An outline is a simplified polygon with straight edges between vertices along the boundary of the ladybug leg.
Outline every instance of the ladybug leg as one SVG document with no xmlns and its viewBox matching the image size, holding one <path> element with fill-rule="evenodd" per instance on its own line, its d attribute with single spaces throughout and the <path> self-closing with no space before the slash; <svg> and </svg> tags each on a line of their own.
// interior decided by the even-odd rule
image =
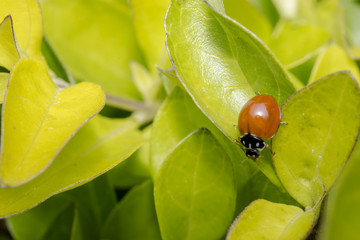
<svg viewBox="0 0 360 240">
<path fill-rule="evenodd" d="M 286 122 L 280 122 L 281 125 L 288 125 L 288 123 Z"/>
<path fill-rule="evenodd" d="M 234 123 L 233 127 L 237 130 L 238 130 L 238 125 L 235 125 Z"/>
<path fill-rule="evenodd" d="M 256 95 L 261 95 L 260 92 L 256 91 L 258 92 L 255 92 Z"/>
</svg>

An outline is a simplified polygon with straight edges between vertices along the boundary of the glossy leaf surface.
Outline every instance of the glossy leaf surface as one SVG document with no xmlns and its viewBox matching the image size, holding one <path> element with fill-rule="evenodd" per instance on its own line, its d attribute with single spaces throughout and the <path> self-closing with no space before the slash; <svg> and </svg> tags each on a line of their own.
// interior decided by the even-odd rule
<svg viewBox="0 0 360 240">
<path fill-rule="evenodd" d="M 325 185 L 325 189 L 329 190 L 342 170 L 351 152 L 356 140 L 359 131 L 360 123 L 358 118 L 360 111 L 360 94 L 359 87 L 354 79 L 350 76 L 348 72 L 339 72 L 339 73 L 328 76 L 316 82 L 297 93 L 282 107 L 282 120 L 288 124 L 279 128 L 278 132 L 273 139 L 272 146 L 274 152 L 276 153 L 274 157 L 274 164 L 278 175 L 281 181 L 291 196 L 304 206 L 313 206 L 318 199 L 317 191 L 318 187 L 316 181 L 319 180 Z"/>
<path fill-rule="evenodd" d="M 92 83 L 83 83 L 62 89 L 59 89 L 51 80 L 47 72 L 46 66 L 41 62 L 31 58 L 22 58 L 13 68 L 10 76 L 9 83 L 2 114 L 2 140 L 0 164 L 0 176 L 2 185 L 11 187 L 23 184 L 35 177 L 46 169 L 66 143 L 83 124 L 103 108 L 105 101 L 105 95 L 101 87 Z"/>
<path fill-rule="evenodd" d="M 143 142 L 143 138 L 137 129 L 137 125 L 133 121 L 129 119 L 118 120 L 95 116 L 73 137 L 46 171 L 33 180 L 23 185 L 13 188 L 6 188 L 0 189 L 0 217 L 10 216 L 24 211 L 40 203 L 55 194 L 68 189 L 82 184 L 109 170 L 132 154 Z"/>
<path fill-rule="evenodd" d="M 102 239 L 128 239 L 135 240 L 150 239 L 152 240 L 161 239 L 160 233 L 155 210 L 153 190 L 153 185 L 151 181 L 147 181 L 133 188 L 120 202 L 113 210 L 105 222 L 103 230 Z"/>
<path fill-rule="evenodd" d="M 109 0 L 111 1 L 99 0 L 91 0 L 87 1 L 77 0 L 42 0 L 41 4 L 44 21 L 44 30 L 47 38 L 61 59 L 75 77 L 82 81 L 88 81 L 100 84 L 108 94 L 129 98 L 141 98 L 131 79 L 131 74 L 129 66 L 129 61 L 133 60 L 142 63 L 142 58 L 136 42 L 135 34 L 132 25 L 130 9 L 125 1 Z"/>
<path fill-rule="evenodd" d="M 250 240 L 265 239 L 298 240 L 303 239 L 311 228 L 316 214 L 311 210 L 304 212 L 301 208 L 289 205 L 274 203 L 261 199 L 259 199 L 251 203 L 239 216 L 230 229 L 226 239 L 229 240 Z"/>
<path fill-rule="evenodd" d="M 219 239 L 225 232 L 232 220 L 235 208 L 236 196 L 236 187 L 233 166 L 229 157 L 210 132 L 206 129 L 202 128 L 194 132 L 182 141 L 167 158 L 155 180 L 155 204 L 161 232 L 163 239 Z"/>
<path fill-rule="evenodd" d="M 271 94 L 281 105 L 295 90 L 284 71 L 265 45 L 247 30 L 236 22 L 214 9 L 206 3 L 200 0 L 173 0 L 170 5 L 166 19 L 167 45 L 175 70 L 189 93 L 205 114 L 227 135 L 233 139 L 238 138 L 239 132 L 234 128 L 241 108 L 250 97 L 256 92 Z M 217 0 L 212 4 L 220 4 Z"/>
</svg>

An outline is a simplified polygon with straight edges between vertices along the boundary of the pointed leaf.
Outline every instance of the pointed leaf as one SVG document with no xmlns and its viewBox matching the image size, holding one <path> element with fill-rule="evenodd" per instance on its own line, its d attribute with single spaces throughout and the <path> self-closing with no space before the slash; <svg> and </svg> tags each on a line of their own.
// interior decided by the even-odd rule
<svg viewBox="0 0 360 240">
<path fill-rule="evenodd" d="M 282 108 L 282 120 L 288 124 L 281 126 L 273 139 L 272 148 L 275 153 L 274 160 L 276 171 L 281 181 L 291 196 L 304 206 L 313 206 L 318 199 L 318 187 L 316 182 L 319 178 L 323 183 L 327 191 L 330 188 L 342 169 L 352 150 L 358 135 L 360 124 L 359 118 L 360 108 L 360 92 L 359 87 L 354 79 L 350 76 L 348 72 L 339 72 L 339 73 L 327 76 L 295 94 Z"/>
<path fill-rule="evenodd" d="M 1 20 L 10 14 L 12 18 L 13 22 L 13 26 L 17 42 L 19 46 L 19 50 L 27 56 L 41 56 L 41 52 L 40 48 L 42 39 L 42 19 L 39 4 L 37 0 L 4 0 L 0 2 L 0 18 Z"/>
<path fill-rule="evenodd" d="M 203 128 L 194 132 L 182 141 L 169 156 L 162 166 L 158 175 L 155 180 L 155 204 L 162 237 L 165 239 L 218 239 L 222 237 L 232 220 L 235 208 L 236 196 L 236 189 L 235 178 L 231 161 L 227 154 L 208 130 Z"/>
<path fill-rule="evenodd" d="M 359 69 L 355 62 L 347 55 L 346 51 L 337 45 L 334 44 L 327 47 L 318 57 L 312 71 L 309 81 L 311 83 L 327 75 L 338 71 L 342 71 L 346 70 L 350 71 L 350 72 L 360 84 L 360 74 Z"/>
<path fill-rule="evenodd" d="M 86 1 L 78 0 L 42 0 L 41 4 L 44 21 L 44 30 L 48 40 L 61 60 L 62 60 L 74 77 L 82 81 L 88 81 L 100 84 L 108 94 L 128 98 L 140 98 L 140 94 L 136 89 L 131 79 L 131 74 L 128 62 L 132 60 L 143 63 L 141 54 L 137 45 L 131 19 L 131 13 L 127 1 L 107 0 L 90 0 Z"/>
<path fill-rule="evenodd" d="M 13 25 L 11 16 L 7 16 L 2 22 L 0 25 L 0 66 L 2 66 L 10 70 L 15 63 L 19 58 L 19 54 L 17 49 L 15 37 L 13 29 Z"/>
<path fill-rule="evenodd" d="M 151 181 L 147 181 L 142 184 L 133 188 L 120 202 L 113 210 L 105 222 L 103 229 L 102 239 L 126 239 L 137 240 L 150 239 L 152 240 L 161 239 L 157 218 L 155 210 L 153 190 L 153 185 Z"/>
<path fill-rule="evenodd" d="M 304 212 L 301 208 L 289 205 L 274 203 L 261 199 L 259 199 L 251 203 L 241 214 L 233 224 L 230 229 L 226 239 L 228 240 L 255 239 L 278 239 L 287 240 L 285 239 L 297 240 L 304 239 L 313 226 L 313 223 L 316 218 L 316 213 L 311 209 L 308 211 Z"/>
<path fill-rule="evenodd" d="M 271 94 L 279 103 L 283 103 L 295 90 L 284 71 L 266 46 L 257 38 L 245 28 L 221 13 L 215 10 L 206 3 L 200 0 L 172 0 L 166 18 L 167 44 L 171 59 L 181 81 L 196 103 L 209 118 L 230 138 L 235 139 L 239 138 L 239 132 L 234 126 L 237 122 L 239 112 L 244 103 L 257 92 Z"/>
<path fill-rule="evenodd" d="M 59 90 L 56 85 L 51 81 L 46 68 L 41 62 L 31 58 L 22 58 L 14 67 L 10 76 L 9 85 L 4 104 L 2 118 L 2 140 L 0 164 L 1 185 L 6 186 L 15 186 L 20 185 L 32 179 L 46 169 L 64 145 L 69 139 L 86 121 L 97 113 L 103 108 L 105 100 L 105 95 L 101 87 L 92 83 L 83 83 Z"/>
<path fill-rule="evenodd" d="M 55 194 L 82 184 L 109 170 L 128 157 L 142 144 L 144 140 L 137 129 L 137 125 L 131 119 L 110 119 L 99 116 L 95 116 L 73 137 L 57 157 L 50 167 L 35 179 L 23 185 L 13 188 L 4 188 L 0 189 L 0 217 L 5 217 L 19 213 L 31 208 Z"/>
</svg>

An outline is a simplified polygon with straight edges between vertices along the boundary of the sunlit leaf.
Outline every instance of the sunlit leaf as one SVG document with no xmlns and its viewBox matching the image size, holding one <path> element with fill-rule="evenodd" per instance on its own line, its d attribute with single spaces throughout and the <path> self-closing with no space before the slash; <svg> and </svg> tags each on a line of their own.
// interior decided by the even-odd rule
<svg viewBox="0 0 360 240">
<path fill-rule="evenodd" d="M 102 239 L 126 239 L 137 240 L 150 239 L 152 240 L 161 239 L 160 233 L 155 210 L 153 190 L 153 185 L 151 181 L 147 181 L 142 184 L 133 188 L 120 202 L 113 210 L 107 219 L 103 228 Z"/>
<path fill-rule="evenodd" d="M 313 226 L 314 219 L 316 218 L 316 212 L 311 209 L 304 212 L 301 208 L 294 206 L 282 204 L 274 203 L 261 199 L 259 199 L 251 203 L 239 216 L 230 229 L 226 239 L 229 240 L 239 240 L 243 239 L 245 240 L 268 239 L 297 240 L 304 239 Z"/>
<path fill-rule="evenodd" d="M 90 0 L 86 1 L 78 0 L 42 0 L 41 4 L 44 21 L 44 28 L 45 34 L 55 51 L 73 75 L 78 79 L 82 81 L 88 81 L 100 84 L 108 94 L 129 98 L 141 98 L 131 79 L 131 74 L 128 62 L 132 60 L 143 63 L 139 49 L 136 43 L 135 35 L 132 24 L 130 9 L 125 1 L 109 0 Z"/>
<path fill-rule="evenodd" d="M 182 141 L 167 158 L 155 180 L 155 204 L 161 232 L 163 239 L 219 239 L 225 232 L 232 220 L 235 208 L 236 196 L 236 187 L 233 166 L 229 157 L 210 132 L 206 129 L 202 128 L 194 132 Z"/>
<path fill-rule="evenodd" d="M 156 65 L 168 68 L 171 65 L 169 61 L 164 42 L 165 32 L 163 27 L 164 21 L 164 17 L 169 4 L 171 0 L 154 0 L 150 1 L 146 0 L 130 0 L 131 4 L 134 22 L 135 31 L 137 38 L 146 58 L 148 66 L 152 73 L 157 73 L 155 66 Z"/>
<path fill-rule="evenodd" d="M 281 126 L 273 139 L 272 148 L 275 153 L 274 160 L 276 171 L 281 181 L 291 196 L 304 206 L 313 206 L 318 199 L 319 195 L 319 190 L 318 179 L 324 184 L 326 190 L 329 190 L 335 180 L 342 170 L 346 161 L 349 157 L 358 135 L 360 124 L 359 118 L 360 108 L 360 91 L 358 85 L 348 72 L 341 72 L 336 74 L 330 75 L 320 80 L 300 91 L 287 101 L 282 108 L 282 120 L 288 124 Z"/>
<path fill-rule="evenodd" d="M 40 48 L 42 39 L 42 19 L 39 4 L 37 0 L 2 0 L 0 3 L 0 20 L 11 14 L 13 22 L 13 26 L 17 42 L 19 46 L 19 50 L 23 53 L 28 56 L 41 56 Z"/>
<path fill-rule="evenodd" d="M 336 45 L 331 45 L 326 48 L 318 58 L 315 64 L 310 78 L 308 83 L 311 83 L 329 74 L 339 71 L 346 70 L 350 71 L 350 72 L 360 84 L 360 74 L 359 69 L 355 62 L 348 56 L 345 50 L 340 47 Z"/>
<path fill-rule="evenodd" d="M 238 130 L 234 128 L 241 108 L 249 98 L 257 92 L 270 94 L 281 104 L 294 92 L 294 88 L 288 79 L 287 75 L 268 49 L 262 42 L 247 30 L 228 17 L 217 11 L 201 0 L 172 0 L 166 17 L 167 45 L 175 69 L 185 87 L 202 111 L 227 135 L 232 139 L 236 139 L 240 136 Z"/>
<path fill-rule="evenodd" d="M 84 183 L 109 170 L 128 157 L 142 144 L 144 140 L 137 129 L 137 125 L 130 119 L 110 119 L 98 116 L 95 116 L 73 137 L 46 171 L 30 182 L 14 188 L 4 188 L 0 189 L 0 217 L 10 216 L 24 211 L 35 206 L 55 194 Z"/>
<path fill-rule="evenodd" d="M 7 16 L 2 22 L 0 25 L 0 66 L 2 66 L 10 70 L 15 63 L 19 58 L 19 55 L 18 50 L 16 45 L 15 36 L 13 31 L 12 20 L 11 16 Z"/>
<path fill-rule="evenodd" d="M 83 124 L 103 108 L 105 100 L 105 95 L 101 87 L 92 83 L 83 83 L 66 88 L 60 89 L 52 82 L 47 72 L 46 66 L 41 62 L 31 58 L 22 58 L 13 68 L 10 77 L 8 89 L 4 103 L 2 118 L 2 140 L 0 166 L 1 185 L 6 186 L 16 186 L 24 183 L 35 177 L 43 171 L 52 161 L 64 145 Z"/>
<path fill-rule="evenodd" d="M 261 39 L 266 42 L 270 38 L 272 29 L 270 24 L 268 20 L 251 4 L 246 0 L 224 0 L 224 5 L 226 12 L 226 14 L 248 29 Z"/>
<path fill-rule="evenodd" d="M 3 103 L 5 95 L 6 90 L 7 88 L 9 77 L 10 75 L 7 73 L 0 73 L 0 103 Z"/>
<path fill-rule="evenodd" d="M 294 21 L 285 22 L 279 23 L 271 41 L 269 41 L 269 46 L 270 48 L 284 65 L 285 65 L 289 68 L 296 66 L 304 62 L 313 56 L 319 48 L 325 44 L 329 41 L 329 34 L 324 30 L 318 27 L 308 24 L 299 23 Z"/>
</svg>

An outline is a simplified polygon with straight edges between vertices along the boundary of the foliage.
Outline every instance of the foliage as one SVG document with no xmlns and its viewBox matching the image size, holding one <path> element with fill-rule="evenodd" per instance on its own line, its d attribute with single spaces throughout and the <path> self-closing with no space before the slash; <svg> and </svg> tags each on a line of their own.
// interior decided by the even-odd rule
<svg viewBox="0 0 360 240">
<path fill-rule="evenodd" d="M 1 0 L 0 5 L 0 93 L 1 104 L 0 217 L 5 219 L 9 233 L 0 235 L 5 239 L 304 239 L 310 235 L 316 239 L 354 239 L 359 235 L 356 227 L 360 214 L 358 188 L 360 165 L 360 144 L 356 144 L 360 128 L 360 104 L 359 39 L 360 3 L 350 0 L 297 0 L 293 1 L 237 0 L 129 0 Z M 242 106 L 257 93 L 272 95 L 281 107 L 283 125 L 256 162 L 247 158 L 238 143 L 240 133 L 235 125 Z"/>
</svg>

